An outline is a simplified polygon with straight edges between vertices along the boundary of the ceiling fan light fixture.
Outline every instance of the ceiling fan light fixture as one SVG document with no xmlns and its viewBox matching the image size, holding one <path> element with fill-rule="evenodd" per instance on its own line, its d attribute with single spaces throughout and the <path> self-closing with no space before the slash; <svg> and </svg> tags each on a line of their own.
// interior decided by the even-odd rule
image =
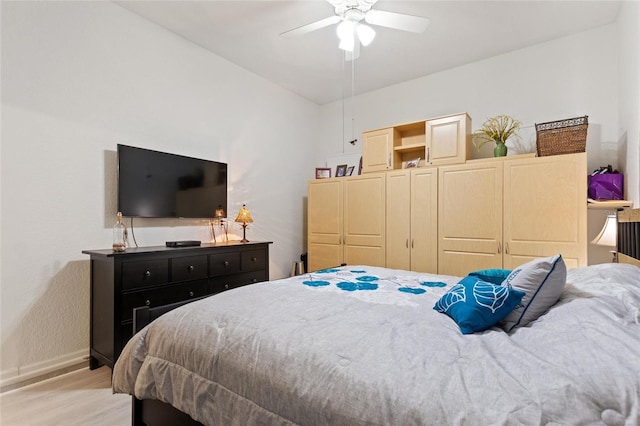
<svg viewBox="0 0 640 426">
<path fill-rule="evenodd" d="M 337 27 L 336 31 L 338 36 L 341 41 L 350 38 L 354 38 L 354 22 L 347 20 L 343 20 Z"/>
<path fill-rule="evenodd" d="M 363 24 L 359 24 L 356 28 L 357 35 L 359 40 L 363 46 L 368 46 L 374 39 L 376 34 L 374 29 L 367 25 Z"/>
<path fill-rule="evenodd" d="M 338 25 L 337 30 L 337 34 L 340 40 L 339 48 L 346 51 L 353 52 L 355 44 L 355 25 L 353 21 L 348 20 L 344 20 Z"/>
<path fill-rule="evenodd" d="M 339 44 L 339 48 L 346 51 L 351 52 L 353 52 L 355 47 L 355 39 L 353 35 L 349 36 L 351 37 L 346 37 L 341 39 Z"/>
</svg>

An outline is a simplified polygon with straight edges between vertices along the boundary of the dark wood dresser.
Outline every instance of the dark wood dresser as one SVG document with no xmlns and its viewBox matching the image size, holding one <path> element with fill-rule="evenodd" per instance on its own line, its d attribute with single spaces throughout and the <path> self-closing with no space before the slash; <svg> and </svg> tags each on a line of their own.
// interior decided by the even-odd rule
<svg viewBox="0 0 640 426">
<path fill-rule="evenodd" d="M 170 248 L 162 246 L 127 249 L 126 253 L 116 253 L 111 250 L 83 250 L 83 254 L 88 254 L 91 261 L 90 370 L 105 364 L 112 368 L 126 343 L 133 334 L 132 315 L 134 308 L 144 306 L 155 307 L 210 295 L 236 287 L 269 280 L 269 242 L 247 242 L 231 241 L 227 243 L 209 244 L 193 247 Z"/>
</svg>

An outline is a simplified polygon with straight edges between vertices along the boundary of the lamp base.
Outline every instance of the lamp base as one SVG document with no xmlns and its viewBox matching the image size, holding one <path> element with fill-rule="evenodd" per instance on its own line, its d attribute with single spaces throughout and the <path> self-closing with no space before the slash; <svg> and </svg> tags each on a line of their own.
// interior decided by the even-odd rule
<svg viewBox="0 0 640 426">
<path fill-rule="evenodd" d="M 246 239 L 246 231 L 247 225 L 245 222 L 242 226 L 243 230 L 243 237 L 241 241 L 239 242 L 244 243 L 246 243 L 250 241 Z"/>
</svg>

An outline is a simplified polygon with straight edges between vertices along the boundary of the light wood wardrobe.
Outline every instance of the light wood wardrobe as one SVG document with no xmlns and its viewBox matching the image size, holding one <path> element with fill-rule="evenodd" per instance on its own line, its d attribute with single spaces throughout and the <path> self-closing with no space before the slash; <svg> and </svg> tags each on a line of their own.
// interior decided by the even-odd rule
<svg viewBox="0 0 640 426">
<path fill-rule="evenodd" d="M 580 153 L 536 158 L 518 156 L 470 161 L 462 165 L 439 167 L 438 207 L 438 227 L 439 241 L 438 272 L 442 274 L 462 276 L 473 270 L 489 268 L 500 268 L 511 269 L 532 259 L 561 253 L 568 267 L 587 266 L 586 207 L 586 153 Z"/>
<path fill-rule="evenodd" d="M 463 164 L 393 170 L 351 177 L 314 180 L 309 182 L 308 215 L 308 259 L 310 271 L 343 264 L 361 264 L 465 277 L 470 271 L 489 268 L 511 269 L 534 258 L 562 254 L 568 267 L 587 266 L 587 250 L 586 153 L 542 157 L 525 155 L 467 161 Z"/>
</svg>

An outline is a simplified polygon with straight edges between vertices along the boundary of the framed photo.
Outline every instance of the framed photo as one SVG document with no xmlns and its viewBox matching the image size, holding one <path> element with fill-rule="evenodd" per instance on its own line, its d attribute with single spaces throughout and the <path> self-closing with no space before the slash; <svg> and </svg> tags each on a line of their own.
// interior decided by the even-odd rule
<svg viewBox="0 0 640 426">
<path fill-rule="evenodd" d="M 347 165 L 345 164 L 343 165 L 338 165 L 336 168 L 336 177 L 344 177 L 346 174 L 347 169 Z"/>
<path fill-rule="evenodd" d="M 315 171 L 316 179 L 322 179 L 331 178 L 331 169 L 329 168 L 316 168 Z"/>
<path fill-rule="evenodd" d="M 420 157 L 418 157 L 418 158 L 410 160 L 406 162 L 405 168 L 413 168 L 418 167 L 419 161 L 420 161 Z"/>
<path fill-rule="evenodd" d="M 349 166 L 346 171 L 346 176 L 352 176 L 355 166 Z"/>
</svg>

